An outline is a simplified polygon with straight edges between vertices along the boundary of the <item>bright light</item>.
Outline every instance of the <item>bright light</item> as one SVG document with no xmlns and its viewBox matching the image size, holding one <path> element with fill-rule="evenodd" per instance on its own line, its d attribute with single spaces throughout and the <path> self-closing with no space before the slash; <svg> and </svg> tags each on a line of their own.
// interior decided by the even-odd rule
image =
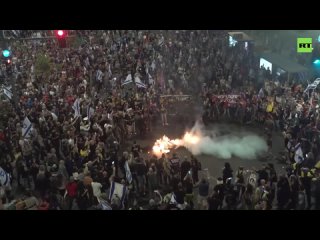
<svg viewBox="0 0 320 240">
<path fill-rule="evenodd" d="M 7 63 L 10 64 L 11 62 L 10 58 L 9 60 L 8 58 Z"/>
<path fill-rule="evenodd" d="M 6 49 L 7 50 L 3 50 L 2 55 L 3 53 L 3 56 L 7 58 L 8 57 L 10 56 L 10 51 Z"/>
<path fill-rule="evenodd" d="M 62 30 L 58 30 L 57 32 L 58 36 L 62 37 L 64 35 L 64 31 Z"/>
<path fill-rule="evenodd" d="M 316 64 L 320 64 L 320 60 L 318 59 L 317 59 L 312 63 Z"/>
<path fill-rule="evenodd" d="M 166 136 L 165 135 L 161 138 L 157 140 L 156 141 L 153 147 L 153 154 L 159 157 L 163 154 L 166 154 L 170 152 L 170 149 L 175 149 L 181 146 L 186 146 L 195 145 L 199 143 L 200 141 L 200 136 L 198 136 L 190 132 L 186 132 L 183 138 L 181 139 L 170 139 Z"/>
<path fill-rule="evenodd" d="M 180 146 L 181 146 L 181 140 L 179 139 L 172 140 L 168 138 L 168 137 L 164 135 L 163 137 L 157 140 L 156 141 L 153 147 L 153 153 L 158 157 L 159 157 L 164 153 L 169 153 L 171 148 L 176 148 Z"/>
<path fill-rule="evenodd" d="M 320 34 L 318 37 L 318 41 L 320 44 Z"/>
</svg>

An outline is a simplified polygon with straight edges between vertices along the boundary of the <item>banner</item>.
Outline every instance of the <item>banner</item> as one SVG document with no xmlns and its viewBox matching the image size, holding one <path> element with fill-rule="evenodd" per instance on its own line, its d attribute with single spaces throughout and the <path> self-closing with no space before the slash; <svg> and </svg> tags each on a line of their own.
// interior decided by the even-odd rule
<svg viewBox="0 0 320 240">
<path fill-rule="evenodd" d="M 189 100 L 191 99 L 191 95 L 161 95 L 160 98 L 169 98 L 174 99 L 180 101 L 184 101 Z"/>
<path fill-rule="evenodd" d="M 241 99 L 243 103 L 243 100 L 241 96 L 242 95 L 213 95 L 212 98 L 214 100 L 218 99 L 218 100 L 222 101 L 222 100 L 226 101 L 230 103 L 236 103 L 237 98 L 238 99 Z"/>
</svg>

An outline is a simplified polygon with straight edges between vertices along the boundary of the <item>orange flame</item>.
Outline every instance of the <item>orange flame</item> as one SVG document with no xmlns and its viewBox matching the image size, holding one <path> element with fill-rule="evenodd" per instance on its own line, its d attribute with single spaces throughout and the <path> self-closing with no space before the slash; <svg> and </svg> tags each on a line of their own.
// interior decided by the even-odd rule
<svg viewBox="0 0 320 240">
<path fill-rule="evenodd" d="M 175 149 L 181 146 L 189 145 L 192 144 L 192 145 L 196 144 L 200 141 L 200 137 L 188 132 L 184 135 L 183 139 L 176 139 L 172 140 L 170 139 L 166 136 L 165 135 L 161 138 L 157 140 L 156 141 L 153 147 L 153 154 L 154 154 L 158 157 L 159 157 L 163 154 L 166 154 L 170 152 L 170 149 L 175 148 Z"/>
</svg>

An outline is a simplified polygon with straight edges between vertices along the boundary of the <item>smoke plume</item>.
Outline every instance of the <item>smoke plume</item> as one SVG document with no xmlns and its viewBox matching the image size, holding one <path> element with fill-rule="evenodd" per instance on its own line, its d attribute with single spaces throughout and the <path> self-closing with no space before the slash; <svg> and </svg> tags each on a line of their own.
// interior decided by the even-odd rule
<svg viewBox="0 0 320 240">
<path fill-rule="evenodd" d="M 195 155 L 204 154 L 216 156 L 224 159 L 228 159 L 234 156 L 238 157 L 242 159 L 254 159 L 260 154 L 267 151 L 268 148 L 266 142 L 263 138 L 256 135 L 252 133 L 247 132 L 238 130 L 232 130 L 231 132 L 230 126 L 218 125 L 209 130 L 205 130 L 201 124 L 196 123 L 189 133 L 193 136 L 197 136 L 197 143 L 191 141 L 187 139 L 185 134 L 182 145 L 188 149 L 191 153 Z"/>
</svg>

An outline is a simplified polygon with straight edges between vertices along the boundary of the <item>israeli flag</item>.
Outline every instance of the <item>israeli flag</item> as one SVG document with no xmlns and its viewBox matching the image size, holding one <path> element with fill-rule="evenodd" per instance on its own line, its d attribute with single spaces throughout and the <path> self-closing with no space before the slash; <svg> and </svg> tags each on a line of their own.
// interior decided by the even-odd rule
<svg viewBox="0 0 320 240">
<path fill-rule="evenodd" d="M 264 98 L 264 92 L 262 87 L 261 89 L 260 89 L 258 94 L 259 98 Z"/>
<path fill-rule="evenodd" d="M 146 85 L 143 83 L 142 82 L 139 77 L 135 77 L 135 82 L 137 87 L 140 88 L 146 88 Z"/>
<path fill-rule="evenodd" d="M 132 83 L 132 77 L 131 73 L 129 74 L 128 74 L 125 80 L 125 82 L 130 82 L 131 81 Z"/>
<path fill-rule="evenodd" d="M 127 187 L 125 185 L 118 183 L 117 183 L 113 181 L 111 184 L 109 195 L 109 199 L 111 202 L 115 199 L 119 199 L 122 207 L 123 205 L 124 207 L 124 202 L 126 195 L 127 191 Z"/>
<path fill-rule="evenodd" d="M 303 153 L 301 148 L 301 144 L 299 142 L 295 147 L 295 154 L 294 159 L 296 163 L 300 163 L 304 160 Z"/>
<path fill-rule="evenodd" d="M 126 174 L 126 178 L 129 184 L 131 184 L 132 180 L 132 176 L 128 163 L 128 161 L 126 161 L 124 165 L 125 170 Z"/>
<path fill-rule="evenodd" d="M 129 84 L 133 82 L 131 74 L 128 74 L 128 75 L 125 80 L 122 84 L 122 86 Z"/>
<path fill-rule="evenodd" d="M 0 185 L 3 186 L 10 186 L 11 178 L 10 174 L 6 172 L 3 168 L 0 167 Z"/>
<path fill-rule="evenodd" d="M 108 202 L 104 200 L 99 200 L 101 199 L 98 200 L 100 204 L 102 210 L 112 210 L 112 208 Z"/>
<path fill-rule="evenodd" d="M 11 100 L 13 95 L 11 91 L 5 87 L 3 89 L 4 94 Z"/>
<path fill-rule="evenodd" d="M 87 114 L 88 120 L 90 120 L 95 111 L 94 112 L 94 108 L 92 108 L 89 104 L 87 107 Z"/>
<path fill-rule="evenodd" d="M 80 100 L 81 99 L 77 98 L 74 103 L 72 107 L 75 112 L 74 111 L 74 116 L 75 118 L 79 116 L 81 116 L 80 107 Z"/>
<path fill-rule="evenodd" d="M 170 201 L 170 204 L 177 204 L 176 197 L 174 193 L 172 193 Z"/>
<path fill-rule="evenodd" d="M 112 76 L 111 65 L 110 63 L 108 69 L 109 78 Z"/>
<path fill-rule="evenodd" d="M 96 80 L 102 82 L 103 75 L 104 75 L 102 71 L 101 70 L 97 70 L 96 76 Z"/>
<path fill-rule="evenodd" d="M 163 46 L 164 42 L 164 38 L 163 35 L 161 39 L 159 39 L 158 44 L 158 46 L 161 46 L 159 47 Z"/>
<path fill-rule="evenodd" d="M 27 138 L 31 136 L 30 135 L 32 128 L 32 124 L 28 118 L 29 117 L 25 117 L 24 121 L 23 122 L 22 134 L 23 138 Z"/>
</svg>

